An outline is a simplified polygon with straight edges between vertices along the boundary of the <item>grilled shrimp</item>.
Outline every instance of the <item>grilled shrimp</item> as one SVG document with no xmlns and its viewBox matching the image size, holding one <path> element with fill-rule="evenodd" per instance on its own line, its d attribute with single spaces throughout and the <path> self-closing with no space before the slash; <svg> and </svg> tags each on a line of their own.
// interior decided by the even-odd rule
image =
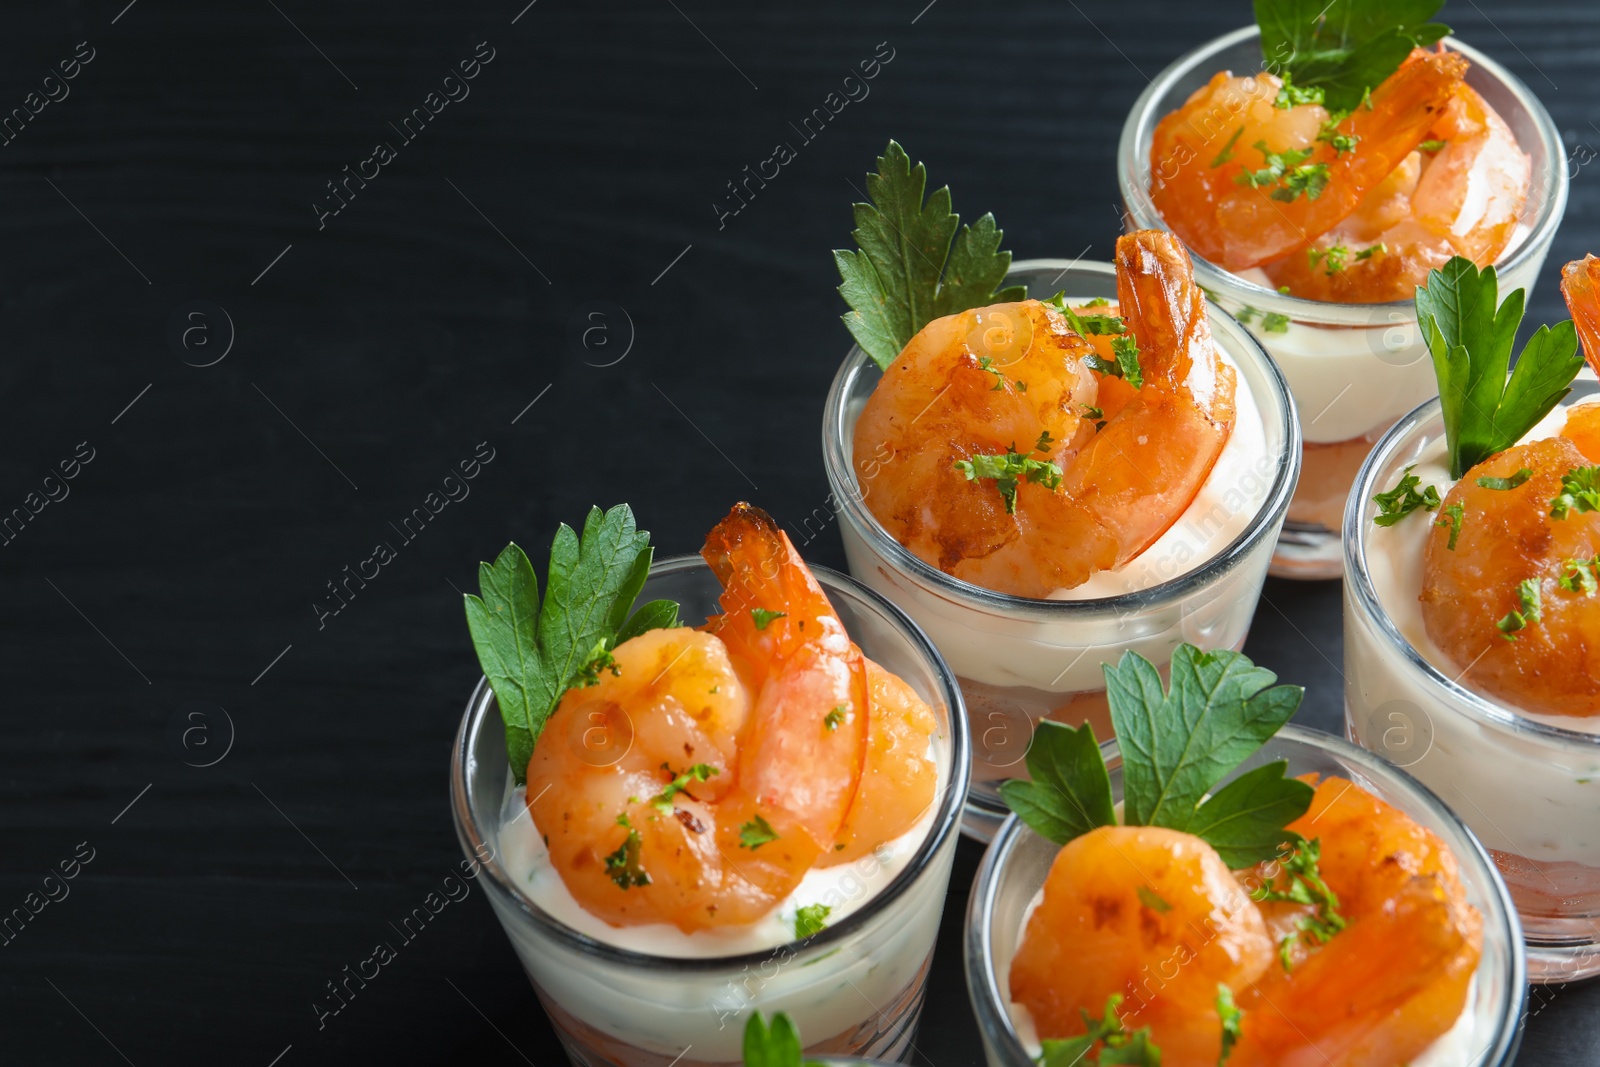
<svg viewBox="0 0 1600 1067">
<path fill-rule="evenodd" d="M 1563 475 L 1600 463 L 1600 404 L 1570 406 L 1560 436 L 1512 446 L 1475 466 L 1446 494 L 1441 514 L 1460 506 L 1460 528 L 1452 551 L 1447 526 L 1431 530 L 1424 558 L 1422 613 L 1429 637 L 1461 667 L 1474 688 L 1531 712 L 1583 716 L 1600 714 L 1600 598 L 1594 595 L 1600 547 L 1600 512 L 1570 509 L 1562 519 L 1552 516 L 1552 501 L 1563 492 Z M 1592 367 L 1600 362 L 1600 305 L 1594 286 L 1600 278 L 1600 261 L 1592 255 L 1564 267 L 1562 289 Z M 1513 488 L 1495 489 L 1477 484 L 1484 477 L 1515 480 L 1523 469 L 1531 473 Z M 1527 610 L 1527 582 L 1536 590 L 1537 618 Z"/>
<path fill-rule="evenodd" d="M 1092 370 L 1086 356 L 1110 356 L 1109 336 L 1080 337 L 1054 308 L 1033 300 L 978 309 L 935 320 L 915 336 L 887 371 L 856 423 L 854 444 L 858 476 L 868 507 L 894 538 L 927 562 L 961 579 L 998 591 L 1036 597 L 1079 585 L 1096 572 L 1125 564 L 1169 528 L 1198 493 L 1232 429 L 1236 375 L 1215 352 L 1201 294 L 1180 241 L 1164 231 L 1143 231 L 1120 238 L 1117 245 L 1118 306 L 1083 311 L 1120 313 L 1138 348 L 1143 387 Z M 1032 458 L 1053 463 L 1063 472 L 1060 487 L 1023 480 L 1011 511 L 993 481 L 967 479 L 956 463 L 1032 447 Z"/>
<path fill-rule="evenodd" d="M 1339 152 L 1332 137 L 1318 139 L 1330 114 L 1318 103 L 1280 109 L 1272 106 L 1282 83 L 1271 73 L 1241 79 L 1221 72 L 1157 125 L 1151 146 L 1152 197 L 1164 220 L 1201 256 L 1233 271 L 1267 264 L 1301 249 L 1348 218 L 1413 152 L 1455 99 L 1468 63 L 1455 53 L 1417 51 L 1372 93 L 1369 101 L 1338 123 L 1336 134 L 1354 138 L 1355 149 Z M 1314 197 L 1310 185 L 1298 191 L 1283 182 L 1291 175 L 1285 153 L 1310 152 L 1292 165 L 1309 178 L 1315 170 L 1323 180 Z M 1269 154 L 1280 157 L 1279 177 L 1241 184 L 1241 180 L 1273 166 Z"/>
<path fill-rule="evenodd" d="M 724 588 L 721 613 L 702 627 L 653 630 L 621 644 L 612 654 L 616 671 L 566 693 L 537 741 L 527 774 L 528 807 L 565 885 L 588 911 L 617 926 L 669 921 L 684 931 L 751 922 L 773 910 L 817 862 L 860 853 L 911 828 L 931 800 L 937 770 L 926 754 L 934 716 L 909 687 L 863 657 L 787 536 L 760 510 L 741 504 L 709 534 L 703 554 Z M 598 747 L 625 749 L 615 761 L 596 760 Z M 856 813 L 858 796 L 870 797 L 872 811 Z M 595 736 L 622 741 L 597 747 Z"/>
</svg>

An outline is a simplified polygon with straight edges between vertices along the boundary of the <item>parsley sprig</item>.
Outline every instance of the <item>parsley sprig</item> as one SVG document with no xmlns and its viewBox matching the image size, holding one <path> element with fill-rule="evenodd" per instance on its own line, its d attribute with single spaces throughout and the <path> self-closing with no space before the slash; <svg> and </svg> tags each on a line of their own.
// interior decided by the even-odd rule
<svg viewBox="0 0 1600 1067">
<path fill-rule="evenodd" d="M 1585 513 L 1600 510 L 1600 466 L 1586 466 L 1572 469 L 1562 476 L 1559 494 L 1551 500 L 1550 516 L 1557 519 L 1566 519 L 1571 512 Z"/>
<path fill-rule="evenodd" d="M 1525 290 L 1514 290 L 1501 305 L 1497 298 L 1497 277 L 1493 265 L 1480 271 L 1469 259 L 1454 257 L 1442 268 L 1429 271 L 1427 285 L 1416 290 L 1416 305 L 1420 328 L 1429 348 L 1438 381 L 1452 478 L 1460 479 L 1468 469 L 1515 443 L 1570 392 L 1570 384 L 1584 363 L 1570 319 L 1552 327 L 1541 325 L 1524 347 L 1508 377 L 1512 345 L 1524 311 Z"/>
<path fill-rule="evenodd" d="M 1436 486 L 1429 485 L 1419 493 L 1416 488 L 1420 483 L 1420 477 L 1411 473 L 1415 465 L 1409 465 L 1403 470 L 1401 479 L 1393 489 L 1376 494 L 1373 498 L 1379 509 L 1374 519 L 1375 524 L 1384 527 L 1392 526 L 1419 508 L 1428 511 L 1436 510 L 1442 502 Z"/>
<path fill-rule="evenodd" d="M 1275 685 L 1276 676 L 1239 653 L 1225 650 L 1205 653 L 1185 643 L 1172 654 L 1170 688 L 1164 691 L 1159 672 L 1149 660 L 1129 650 L 1117 666 L 1104 665 L 1111 716 L 1123 757 L 1123 822 L 1127 825 L 1161 826 L 1194 834 L 1211 844 L 1231 869 L 1239 869 L 1278 855 L 1284 842 L 1295 836 L 1283 828 L 1308 810 L 1314 791 L 1307 783 L 1284 777 L 1288 762 L 1280 760 L 1254 768 L 1217 789 L 1218 783 L 1265 743 L 1294 714 L 1304 693 L 1299 686 Z M 1025 762 L 1032 780 L 1011 780 L 1001 786 L 1002 799 L 1037 833 L 1059 844 L 1116 821 L 1108 772 L 1090 724 L 1077 729 L 1046 719 L 1037 728 Z"/>
<path fill-rule="evenodd" d="M 921 327 L 936 318 L 992 303 L 1025 299 L 1025 286 L 1000 287 L 1010 267 L 1012 255 L 999 249 L 1003 236 L 991 214 L 985 214 L 970 226 L 960 226 L 959 216 L 952 212 L 949 186 L 938 188 L 924 201 L 927 179 L 924 164 L 913 165 L 902 147 L 892 139 L 877 161 L 878 171 L 866 176 L 868 203 L 855 203 L 853 236 L 859 251 L 834 250 L 834 259 L 842 279 L 839 289 L 851 309 L 842 319 L 860 346 L 882 368 L 887 368 Z"/>
<path fill-rule="evenodd" d="M 1320 91 L 1320 101 L 1331 111 L 1352 111 L 1401 66 L 1413 48 L 1432 45 L 1451 31 L 1446 25 L 1429 21 L 1443 5 L 1441 0 L 1253 0 L 1264 59 L 1300 97 Z"/>
<path fill-rule="evenodd" d="M 465 595 L 465 610 L 478 658 L 494 693 L 506 730 L 507 753 L 518 785 L 523 783 L 535 741 L 565 692 L 575 686 L 597 684 L 600 669 L 616 670 L 609 651 L 630 638 L 651 629 L 677 625 L 678 604 L 664 600 L 653 601 L 628 614 L 646 579 L 652 557 L 648 533 L 637 529 L 631 509 L 624 503 L 604 512 L 592 507 L 580 536 L 563 523 L 552 542 L 543 601 L 532 565 L 519 545 L 509 544 L 492 563 L 479 564 L 480 596 Z"/>
<path fill-rule="evenodd" d="M 1087 1033 L 1066 1039 L 1046 1039 L 1041 1042 L 1040 1067 L 1112 1067 L 1118 1065 L 1137 1067 L 1161 1067 L 1160 1050 L 1151 1042 L 1151 1029 L 1147 1026 L 1133 1032 L 1128 1031 L 1116 1011 L 1124 998 L 1119 994 L 1111 994 L 1107 1000 L 1103 1017 L 1097 1020 L 1085 1009 L 1079 1008 Z M 1098 1053 L 1092 1055 L 1097 1044 L 1103 1046 Z"/>
</svg>

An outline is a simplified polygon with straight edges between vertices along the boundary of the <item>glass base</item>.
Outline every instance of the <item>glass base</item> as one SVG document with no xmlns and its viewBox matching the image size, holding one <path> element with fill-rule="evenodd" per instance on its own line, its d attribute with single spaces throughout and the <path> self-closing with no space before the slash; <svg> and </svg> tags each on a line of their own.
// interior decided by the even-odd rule
<svg viewBox="0 0 1600 1067">
<path fill-rule="evenodd" d="M 1335 579 L 1341 577 L 1343 566 L 1341 540 L 1338 532 L 1316 524 L 1287 520 L 1278 540 L 1269 568 L 1269 574 L 1275 577 L 1303 580 Z"/>
<path fill-rule="evenodd" d="M 1542 863 L 1494 849 L 1489 850 L 1517 906 L 1528 951 L 1528 981 L 1539 984 L 1568 982 L 1600 974 L 1600 869 L 1574 862 Z"/>
</svg>

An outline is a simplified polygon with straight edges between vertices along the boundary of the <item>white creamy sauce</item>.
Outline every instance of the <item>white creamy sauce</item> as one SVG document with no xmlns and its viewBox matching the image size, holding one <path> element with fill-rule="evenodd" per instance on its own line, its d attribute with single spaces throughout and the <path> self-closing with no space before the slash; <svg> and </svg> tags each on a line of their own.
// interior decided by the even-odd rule
<svg viewBox="0 0 1600 1067">
<path fill-rule="evenodd" d="M 1423 586 L 1425 549 L 1432 523 L 1418 519 L 1408 519 L 1386 528 L 1374 528 L 1369 534 L 1367 556 L 1368 570 L 1377 598 L 1395 627 L 1420 655 L 1450 678 L 1457 678 L 1465 669 L 1428 637 L 1419 597 Z M 1428 445 L 1411 472 L 1420 478 L 1420 486 L 1435 485 L 1443 499 L 1457 482 L 1449 476 L 1447 444 L 1442 436 Z M 1527 712 L 1480 693 L 1525 718 L 1577 732 L 1600 734 L 1600 716 L 1588 717 L 1543 715 Z M 1522 438 L 1523 443 L 1558 436 L 1566 421 L 1566 408 L 1558 406 Z"/>
<path fill-rule="evenodd" d="M 1219 356 L 1236 371 L 1235 422 L 1211 472 L 1196 496 L 1172 526 L 1138 556 L 1117 568 L 1096 573 L 1076 588 L 1056 590 L 1049 598 L 1065 600 L 1093 600 L 1150 588 L 1181 575 L 1208 561 L 1239 536 L 1261 509 L 1280 463 L 1267 453 L 1264 421 L 1251 388 L 1235 362 L 1219 348 Z"/>
<path fill-rule="evenodd" d="M 796 940 L 794 922 L 798 908 L 821 903 L 832 908 L 825 921 L 831 926 L 866 904 L 903 870 L 931 828 L 934 816 L 933 805 L 906 834 L 879 845 L 871 854 L 854 861 L 808 871 L 794 891 L 767 916 L 751 924 L 710 928 L 687 934 L 667 922 L 618 928 L 589 912 L 573 896 L 550 861 L 549 854 L 527 810 L 520 786 L 508 796 L 500 833 L 503 864 L 524 894 L 563 924 L 596 940 L 640 953 L 677 958 L 730 956 L 770 949 Z"/>
<path fill-rule="evenodd" d="M 1478 982 L 1475 976 L 1468 987 L 1465 1007 L 1451 1028 L 1439 1037 L 1419 1055 L 1408 1061 L 1408 1067 L 1467 1067 L 1482 1050 L 1473 1048 L 1473 1036 L 1476 1029 L 1476 1017 L 1472 1007 L 1476 1000 Z M 1042 1045 L 1029 1009 L 1021 1003 L 1007 1000 L 1007 1011 L 1014 1031 L 1030 1056 L 1036 1059 L 1042 1054 Z M 1030 918 L 1043 899 L 1042 887 L 1035 895 L 1025 910 L 1019 925 L 1017 944 L 1021 944 Z M 1006 959 L 1001 975 L 1009 975 L 1010 961 Z"/>
</svg>

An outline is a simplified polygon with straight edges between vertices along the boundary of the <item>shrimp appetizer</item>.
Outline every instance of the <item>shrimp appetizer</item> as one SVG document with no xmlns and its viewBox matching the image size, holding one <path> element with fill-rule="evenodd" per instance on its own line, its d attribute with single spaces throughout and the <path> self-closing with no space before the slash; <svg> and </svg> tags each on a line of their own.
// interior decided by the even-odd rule
<svg viewBox="0 0 1600 1067">
<path fill-rule="evenodd" d="M 625 565 L 636 572 L 611 605 L 609 627 L 546 655 L 566 654 L 571 681 L 546 686 L 551 705 L 544 719 L 519 717 L 519 687 L 495 684 L 510 738 L 531 722 L 527 740 L 511 739 L 513 768 L 525 772 L 526 811 L 543 846 L 541 858 L 577 907 L 614 928 L 668 925 L 685 935 L 711 930 L 745 931 L 766 918 L 765 936 L 802 938 L 821 929 L 838 901 L 801 900 L 796 893 L 809 873 L 869 857 L 874 850 L 925 826 L 939 776 L 930 744 L 937 725 L 932 711 L 906 683 L 864 656 L 788 538 L 762 510 L 740 503 L 709 533 L 701 554 L 722 586 L 721 612 L 696 628 L 678 624 L 676 603 L 655 601 L 623 621 L 649 565 L 648 536 L 633 530 L 631 516 L 593 514 L 581 544 L 601 553 L 608 525 L 633 555 L 610 565 L 613 575 Z M 469 601 L 469 618 L 491 684 L 508 666 L 493 629 L 497 614 L 520 610 L 496 599 L 507 586 L 492 575 L 485 582 L 486 599 Z M 578 552 L 573 531 L 563 527 L 552 555 L 552 569 Z M 547 584 L 569 597 L 574 580 L 557 572 Z M 559 628 L 548 597 L 540 627 Z"/>
<path fill-rule="evenodd" d="M 1302 692 L 1236 653 L 1178 648 L 1171 663 L 1169 697 L 1153 664 L 1131 652 L 1105 669 L 1122 757 L 1122 810 L 1119 817 L 1092 728 L 1042 722 L 1028 758 L 1032 781 L 1009 781 L 1001 792 L 1025 823 L 1061 847 L 1024 922 L 1008 974 L 1011 1018 L 1020 1032 L 1034 1034 L 1045 1067 L 1077 1062 L 1175 1067 L 1274 1067 L 1286 1064 L 1387 1067 L 1415 1062 L 1462 1018 L 1483 945 L 1482 917 L 1468 899 L 1454 855 L 1437 835 L 1359 785 L 1340 777 L 1286 777 L 1287 761 L 1268 762 L 1223 784 L 1221 780 L 1280 729 L 1300 703 Z"/>
<path fill-rule="evenodd" d="M 1264 71 L 1248 76 L 1221 71 L 1158 124 L 1151 145 L 1152 197 L 1160 214 L 1197 254 L 1233 273 L 1259 269 L 1270 286 L 1306 299 L 1344 303 L 1374 303 L 1406 299 L 1429 272 L 1457 255 L 1487 267 L 1508 248 L 1529 195 L 1532 163 L 1501 116 L 1464 80 L 1469 64 L 1460 54 L 1432 46 L 1449 28 L 1419 18 L 1413 24 L 1380 9 L 1370 17 L 1370 39 L 1358 40 L 1346 11 L 1329 12 L 1313 36 L 1330 47 L 1368 46 L 1363 64 L 1352 57 L 1330 73 L 1325 56 L 1283 47 L 1274 19 L 1262 18 Z M 1371 7 L 1360 0 L 1341 0 L 1329 7 Z"/>
<path fill-rule="evenodd" d="M 1064 299 L 1008 301 L 937 317 L 921 328 L 889 364 L 854 428 L 854 454 L 867 505 L 889 534 L 923 560 L 956 577 L 995 591 L 1036 598 L 1079 586 L 1096 573 L 1125 565 L 1164 533 L 1195 499 L 1234 428 L 1236 372 L 1216 351 L 1187 253 L 1177 239 L 1164 231 L 1141 231 L 1118 239 L 1116 257 L 1118 301 L 1076 306 Z"/>
</svg>

